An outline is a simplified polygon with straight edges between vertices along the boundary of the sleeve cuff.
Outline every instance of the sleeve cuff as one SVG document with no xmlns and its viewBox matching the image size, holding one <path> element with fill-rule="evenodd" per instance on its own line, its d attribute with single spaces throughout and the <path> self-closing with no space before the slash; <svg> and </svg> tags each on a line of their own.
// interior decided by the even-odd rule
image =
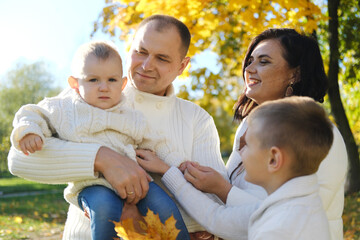
<svg viewBox="0 0 360 240">
<path fill-rule="evenodd" d="M 169 168 L 169 169 L 163 176 L 161 180 L 171 192 L 175 195 L 183 185 L 187 183 L 181 171 L 176 167 L 173 166 Z"/>
</svg>

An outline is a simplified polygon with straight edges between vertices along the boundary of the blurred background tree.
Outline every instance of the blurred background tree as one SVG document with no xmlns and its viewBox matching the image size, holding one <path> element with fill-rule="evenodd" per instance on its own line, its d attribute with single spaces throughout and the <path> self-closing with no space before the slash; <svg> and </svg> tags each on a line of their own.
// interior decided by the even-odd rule
<svg viewBox="0 0 360 240">
<path fill-rule="evenodd" d="M 37 62 L 29 64 L 20 62 L 11 70 L 9 70 L 5 76 L 5 81 L 1 81 L 5 84 L 0 85 L 0 131 L 0 172 L 7 172 L 7 157 L 10 146 L 10 142 L 9 138 L 12 128 L 12 121 L 16 112 L 22 105 L 30 103 L 36 103 L 43 99 L 46 96 L 53 96 L 60 92 L 60 88 L 52 88 L 53 81 L 53 77 L 47 70 L 45 62 Z"/>
<path fill-rule="evenodd" d="M 214 118 L 220 135 L 222 151 L 224 155 L 230 154 L 237 124 L 232 123 L 233 106 L 243 86 L 241 67 L 243 58 L 248 45 L 252 38 L 264 30 L 271 27 L 291 27 L 300 32 L 317 36 L 321 47 L 331 83 L 330 90 L 333 94 L 329 97 L 326 105 L 333 116 L 345 140 L 349 156 L 350 169 L 348 191 L 360 191 L 359 145 L 360 141 L 359 104 L 359 39 L 360 35 L 358 34 L 360 21 L 359 10 L 360 1 L 350 0 L 330 0 L 322 3 L 305 0 L 290 1 L 284 0 L 258 0 L 254 1 L 246 0 L 160 0 L 156 1 L 148 0 L 133 1 L 129 0 L 106 0 L 107 6 L 103 9 L 94 25 L 94 31 L 102 31 L 131 43 L 132 36 L 138 24 L 145 18 L 154 14 L 165 14 L 173 16 L 184 22 L 189 28 L 192 35 L 192 40 L 189 55 L 193 57 L 204 51 L 210 51 L 216 54 L 219 71 L 208 68 L 195 68 L 191 67 L 184 77 L 190 77 L 191 82 L 180 87 L 178 96 L 195 102 L 207 110 Z M 329 19 L 329 14 L 334 7 L 336 15 Z M 340 32 L 337 36 L 332 33 L 331 27 Z M 330 45 L 331 40 L 337 40 L 339 45 Z M 335 17 L 339 25 L 331 25 Z M 330 55 L 333 62 L 339 64 L 330 64 Z M 345 109 L 342 104 L 341 97 L 345 104 Z"/>
</svg>

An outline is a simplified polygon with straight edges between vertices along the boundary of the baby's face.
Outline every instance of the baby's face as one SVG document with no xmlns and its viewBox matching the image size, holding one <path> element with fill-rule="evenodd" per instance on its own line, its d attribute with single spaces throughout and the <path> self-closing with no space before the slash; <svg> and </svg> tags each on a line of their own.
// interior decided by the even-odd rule
<svg viewBox="0 0 360 240">
<path fill-rule="evenodd" d="M 78 91 L 84 101 L 93 106 L 103 109 L 108 109 L 116 105 L 120 102 L 121 98 L 121 93 L 125 83 L 122 74 L 122 65 L 121 61 L 118 57 L 114 57 L 110 56 L 108 59 L 104 60 L 100 59 L 93 55 L 89 55 L 86 59 L 84 64 L 82 73 L 83 77 L 78 79 Z"/>
</svg>

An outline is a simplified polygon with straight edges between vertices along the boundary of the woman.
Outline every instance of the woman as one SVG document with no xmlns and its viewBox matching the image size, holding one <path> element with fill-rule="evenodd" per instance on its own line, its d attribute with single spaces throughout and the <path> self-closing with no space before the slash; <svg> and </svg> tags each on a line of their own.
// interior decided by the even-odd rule
<svg viewBox="0 0 360 240">
<path fill-rule="evenodd" d="M 227 167 L 230 184 L 211 168 L 199 166 L 195 167 L 189 163 L 184 177 L 193 185 L 186 183 L 181 172 L 174 168 L 170 168 L 164 175 L 162 180 L 173 193 L 181 204 L 190 214 L 194 218 L 210 232 L 226 239 L 247 239 L 247 225 L 250 215 L 256 207 L 256 203 L 267 195 L 262 188 L 245 181 L 239 149 L 241 149 L 241 139 L 247 128 L 246 116 L 258 105 L 269 100 L 273 100 L 293 95 L 308 96 L 322 103 L 327 89 L 327 81 L 319 48 L 317 42 L 312 38 L 302 35 L 291 29 L 269 29 L 254 38 L 247 51 L 243 65 L 243 76 L 246 86 L 235 107 L 235 119 L 242 121 L 236 132 L 233 150 L 228 162 Z M 329 221 L 332 240 L 343 239 L 342 220 L 342 215 L 344 200 L 344 186 L 347 169 L 347 157 L 345 145 L 339 131 L 334 126 L 334 142 L 327 157 L 323 161 L 317 173 L 321 199 Z M 214 193 L 226 204 L 222 205 L 206 199 L 201 192 L 197 190 L 193 186 L 205 192 Z M 146 153 L 139 151 L 138 154 L 144 157 Z M 246 208 L 235 208 L 240 205 L 249 207 Z"/>
</svg>

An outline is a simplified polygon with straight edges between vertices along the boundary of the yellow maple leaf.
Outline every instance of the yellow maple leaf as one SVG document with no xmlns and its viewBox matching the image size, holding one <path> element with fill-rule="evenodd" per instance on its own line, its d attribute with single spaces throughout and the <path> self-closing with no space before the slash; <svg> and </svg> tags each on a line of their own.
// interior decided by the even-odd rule
<svg viewBox="0 0 360 240">
<path fill-rule="evenodd" d="M 141 227 L 144 231 L 144 233 L 140 233 L 136 230 L 134 226 L 133 219 L 126 219 L 120 222 L 114 222 L 115 226 L 115 230 L 118 236 L 125 240 L 143 240 L 147 239 L 154 240 L 176 240 L 177 235 L 180 231 L 175 226 L 176 222 L 175 218 L 172 216 L 165 221 L 165 224 L 162 224 L 158 215 L 159 214 L 155 214 L 149 209 L 146 216 L 144 217 L 145 223 L 139 222 Z"/>
</svg>

